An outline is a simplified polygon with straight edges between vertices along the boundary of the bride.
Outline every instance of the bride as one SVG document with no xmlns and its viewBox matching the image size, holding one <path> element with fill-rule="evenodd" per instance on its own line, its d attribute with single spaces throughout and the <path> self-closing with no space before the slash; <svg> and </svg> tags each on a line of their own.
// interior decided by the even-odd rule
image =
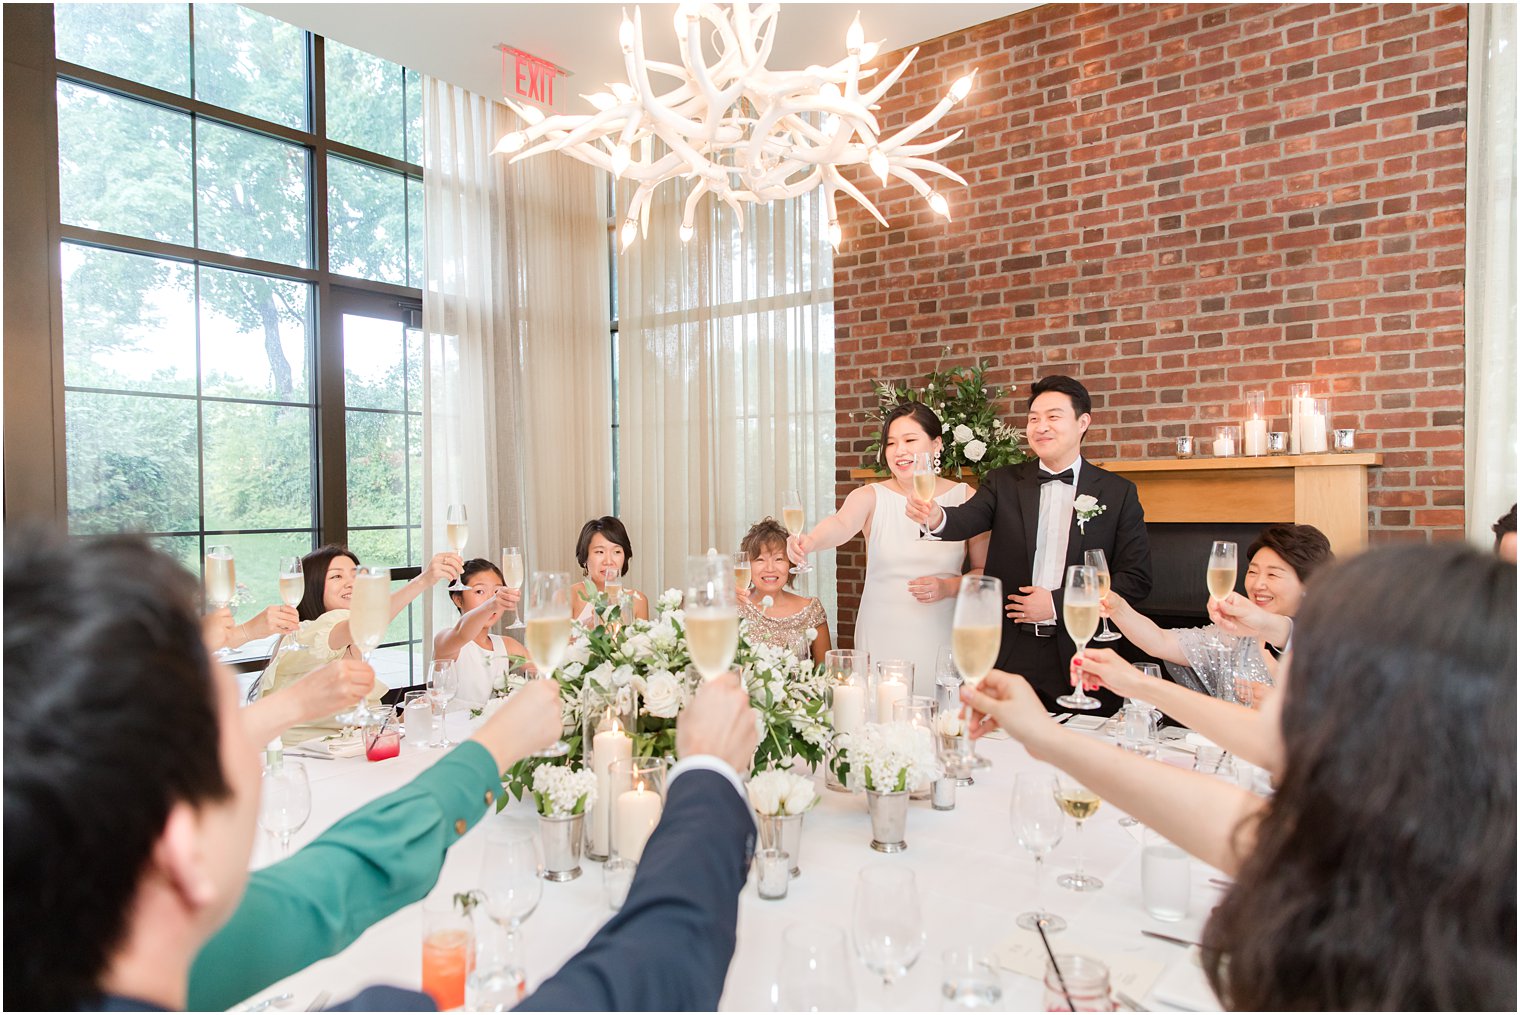
<svg viewBox="0 0 1520 1015">
<path fill-rule="evenodd" d="M 896 658 L 914 663 L 914 694 L 933 695 L 938 651 L 950 643 L 956 592 L 969 559 L 970 573 L 980 573 L 985 562 L 989 533 L 964 542 L 925 539 L 904 512 L 912 488 L 915 454 L 930 452 L 937 462 L 942 445 L 942 422 L 926 404 L 906 401 L 888 412 L 883 423 L 880 463 L 890 469 L 891 478 L 852 490 L 836 513 L 820 521 L 811 532 L 790 538 L 787 551 L 799 563 L 809 554 L 839 546 L 864 530 L 867 541 L 867 569 L 854 632 L 854 649 L 868 652 L 873 663 Z M 933 499 L 943 506 L 958 506 L 970 498 L 973 491 L 966 484 L 937 477 Z"/>
</svg>

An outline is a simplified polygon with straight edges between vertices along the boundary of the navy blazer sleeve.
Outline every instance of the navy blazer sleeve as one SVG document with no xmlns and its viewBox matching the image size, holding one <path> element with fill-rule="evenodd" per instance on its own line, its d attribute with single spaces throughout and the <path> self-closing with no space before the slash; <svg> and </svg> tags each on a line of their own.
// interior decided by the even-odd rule
<svg viewBox="0 0 1520 1015">
<path fill-rule="evenodd" d="M 945 521 L 938 534 L 943 539 L 950 541 L 960 541 L 973 538 L 992 529 L 997 510 L 997 490 L 1002 469 L 988 473 L 971 498 L 960 506 L 944 507 Z"/>
<path fill-rule="evenodd" d="M 715 1011 L 736 944 L 738 896 L 745 882 L 756 829 L 749 807 L 722 774 L 696 768 L 671 781 L 663 816 L 646 846 L 624 906 L 581 950 L 514 1011 Z"/>
</svg>

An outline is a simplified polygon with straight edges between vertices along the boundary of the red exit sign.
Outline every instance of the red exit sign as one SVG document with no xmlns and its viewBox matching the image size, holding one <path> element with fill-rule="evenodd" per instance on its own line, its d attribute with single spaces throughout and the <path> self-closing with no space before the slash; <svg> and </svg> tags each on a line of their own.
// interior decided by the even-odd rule
<svg viewBox="0 0 1520 1015">
<path fill-rule="evenodd" d="M 549 61 L 502 43 L 497 47 L 502 53 L 503 93 L 524 98 L 545 106 L 552 106 L 554 102 L 554 84 L 558 77 L 569 76 L 571 72 Z"/>
</svg>

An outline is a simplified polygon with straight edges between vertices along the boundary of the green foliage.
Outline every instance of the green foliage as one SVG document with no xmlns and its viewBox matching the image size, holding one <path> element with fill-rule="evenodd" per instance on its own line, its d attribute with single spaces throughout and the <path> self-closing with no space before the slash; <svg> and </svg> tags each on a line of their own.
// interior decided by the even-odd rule
<svg viewBox="0 0 1520 1015">
<path fill-rule="evenodd" d="M 867 449 L 863 465 L 885 475 L 879 461 L 882 444 L 879 434 L 882 423 L 893 408 L 907 401 L 919 401 L 935 411 L 944 426 L 941 474 L 956 476 L 962 468 L 970 469 L 979 479 L 992 469 L 1025 461 L 1029 456 L 1020 448 L 1023 432 L 1002 421 L 1008 411 L 1005 392 L 1000 388 L 987 386 L 985 376 L 988 364 L 984 362 L 973 366 L 931 371 L 918 388 L 903 382 L 878 382 L 875 388 L 878 405 L 864 414 L 875 426 L 879 436 Z M 974 450 L 979 442 L 986 450 L 977 457 Z M 958 431 L 961 426 L 970 432 Z"/>
</svg>

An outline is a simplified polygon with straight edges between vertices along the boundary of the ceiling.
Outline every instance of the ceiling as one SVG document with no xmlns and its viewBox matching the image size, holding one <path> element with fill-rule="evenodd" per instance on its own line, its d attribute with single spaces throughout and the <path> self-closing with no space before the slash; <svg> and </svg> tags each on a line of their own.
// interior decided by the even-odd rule
<svg viewBox="0 0 1520 1015">
<path fill-rule="evenodd" d="M 591 3 L 505 3 L 485 4 L 415 3 L 248 3 L 248 7 L 483 95 L 502 96 L 502 57 L 495 47 L 502 43 L 530 53 L 572 72 L 572 76 L 556 86 L 554 111 L 583 112 L 587 107 L 576 95 L 601 90 L 605 82 L 627 80 L 617 36 L 623 5 Z M 891 4 L 785 3 L 778 23 L 776 44 L 767 65 L 773 69 L 800 69 L 812 64 L 829 65 L 844 57 L 844 34 L 858 11 L 868 40 L 884 42 L 884 52 L 1037 6 L 1033 3 Z M 676 4 L 642 4 L 646 49 L 651 59 L 678 61 L 671 26 Z"/>
</svg>

